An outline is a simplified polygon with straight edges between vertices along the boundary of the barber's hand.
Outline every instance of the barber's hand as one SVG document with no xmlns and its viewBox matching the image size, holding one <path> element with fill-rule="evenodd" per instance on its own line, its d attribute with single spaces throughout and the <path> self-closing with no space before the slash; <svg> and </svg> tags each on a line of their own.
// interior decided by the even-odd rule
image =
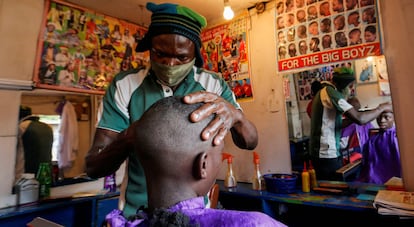
<svg viewBox="0 0 414 227">
<path fill-rule="evenodd" d="M 202 132 L 201 137 L 204 140 L 208 140 L 210 137 L 215 135 L 213 142 L 214 145 L 218 145 L 221 144 L 231 127 L 233 127 L 238 110 L 232 105 L 221 97 L 214 93 L 207 92 L 203 91 L 199 91 L 185 96 L 183 101 L 188 104 L 192 104 L 202 102 L 206 103 L 200 107 L 196 110 L 190 115 L 190 120 L 194 122 L 198 122 L 206 118 L 212 114 L 216 114 L 216 116 Z"/>
<path fill-rule="evenodd" d="M 393 112 L 392 104 L 389 102 L 385 102 L 387 103 L 381 103 L 379 106 L 379 107 L 382 111 L 380 112 L 388 111 Z"/>
</svg>

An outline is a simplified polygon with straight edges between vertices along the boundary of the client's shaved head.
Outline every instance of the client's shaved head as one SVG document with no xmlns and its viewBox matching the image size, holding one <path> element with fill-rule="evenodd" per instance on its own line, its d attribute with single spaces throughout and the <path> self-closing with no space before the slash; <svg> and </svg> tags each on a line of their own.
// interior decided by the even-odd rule
<svg viewBox="0 0 414 227">
<path fill-rule="evenodd" d="M 204 103 L 192 104 L 192 105 L 183 103 L 182 97 L 173 96 L 162 99 L 155 103 L 147 110 L 139 121 L 135 123 L 134 134 L 134 142 L 138 156 L 146 172 L 148 168 L 157 169 L 159 175 L 166 174 L 173 175 L 178 174 L 174 177 L 182 176 L 180 177 L 191 175 L 193 161 L 198 154 L 211 150 L 213 146 L 212 139 L 205 141 L 201 140 L 201 132 L 213 118 L 212 114 L 208 119 L 195 123 L 191 122 L 189 117 L 191 113 Z M 175 170 L 181 169 L 180 172 Z"/>
</svg>

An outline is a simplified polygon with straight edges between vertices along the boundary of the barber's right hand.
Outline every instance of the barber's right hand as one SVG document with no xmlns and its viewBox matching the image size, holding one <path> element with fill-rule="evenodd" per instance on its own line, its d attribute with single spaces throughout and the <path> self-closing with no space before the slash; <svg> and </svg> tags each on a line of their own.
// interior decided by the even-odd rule
<svg viewBox="0 0 414 227">
<path fill-rule="evenodd" d="M 383 111 L 380 112 L 388 111 L 386 112 L 393 112 L 392 104 L 389 102 L 385 102 L 387 103 L 382 103 L 377 107 L 379 108 Z"/>
</svg>

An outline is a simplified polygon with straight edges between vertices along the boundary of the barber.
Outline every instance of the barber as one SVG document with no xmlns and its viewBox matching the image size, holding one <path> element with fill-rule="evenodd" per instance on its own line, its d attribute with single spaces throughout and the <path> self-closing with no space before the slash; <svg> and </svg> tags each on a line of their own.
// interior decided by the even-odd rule
<svg viewBox="0 0 414 227">
<path fill-rule="evenodd" d="M 145 176 L 140 163 L 128 143 L 124 141 L 125 131 L 131 123 L 139 119 L 146 110 L 159 99 L 170 96 L 185 96 L 184 101 L 189 104 L 201 102 L 205 104 L 193 112 L 190 117 L 193 122 L 200 121 L 215 113 L 215 118 L 202 132 L 200 136 L 204 140 L 208 140 L 211 136 L 215 135 L 213 142 L 216 146 L 222 143 L 226 135 L 230 131 L 234 142 L 239 148 L 251 150 L 257 146 L 258 136 L 256 127 L 246 118 L 227 83 L 215 73 L 202 69 L 203 61 L 200 51 L 201 45 L 200 32 L 206 25 L 206 19 L 194 11 L 186 7 L 170 3 L 161 4 L 147 3 L 147 9 L 152 12 L 151 23 L 145 37 L 137 44 L 136 52 L 150 51 L 151 66 L 149 69 L 141 68 L 119 73 L 114 78 L 106 92 L 103 101 L 103 111 L 95 133 L 94 141 L 86 158 L 87 174 L 91 177 L 103 177 L 117 170 L 123 162 L 127 160 L 126 173 L 121 192 L 121 200 L 126 202 L 120 205 L 126 217 L 134 214 L 139 207 L 147 205 L 146 183 Z"/>
</svg>

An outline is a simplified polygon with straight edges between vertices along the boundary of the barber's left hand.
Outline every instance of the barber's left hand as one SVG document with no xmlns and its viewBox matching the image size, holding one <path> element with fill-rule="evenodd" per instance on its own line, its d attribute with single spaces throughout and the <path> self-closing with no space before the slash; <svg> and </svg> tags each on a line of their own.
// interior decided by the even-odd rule
<svg viewBox="0 0 414 227">
<path fill-rule="evenodd" d="M 232 128 L 235 121 L 235 116 L 237 116 L 237 109 L 232 105 L 221 97 L 214 93 L 202 91 L 197 92 L 184 96 L 184 102 L 190 104 L 204 102 L 205 104 L 200 107 L 196 110 L 190 115 L 190 120 L 194 122 L 198 122 L 206 118 L 212 114 L 216 114 L 216 116 L 202 132 L 201 137 L 204 140 L 208 140 L 212 136 L 214 136 L 213 144 L 217 145 L 221 144 L 230 129 Z"/>
</svg>

